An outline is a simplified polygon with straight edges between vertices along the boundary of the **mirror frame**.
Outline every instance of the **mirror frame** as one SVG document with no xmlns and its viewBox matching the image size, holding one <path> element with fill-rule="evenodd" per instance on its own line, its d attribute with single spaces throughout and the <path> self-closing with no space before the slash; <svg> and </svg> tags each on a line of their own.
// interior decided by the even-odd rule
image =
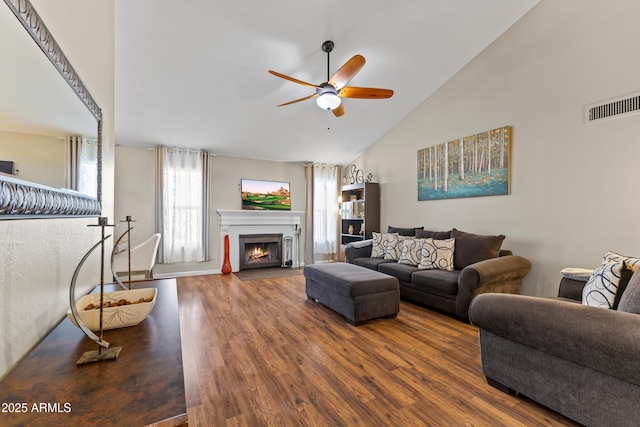
<svg viewBox="0 0 640 427">
<path fill-rule="evenodd" d="M 78 217 L 99 216 L 102 210 L 101 206 L 102 196 L 102 127 L 103 121 L 101 109 L 77 74 L 29 0 L 3 0 L 29 34 L 94 117 L 97 121 L 98 158 L 97 163 L 97 197 L 88 196 L 75 191 L 42 185 L 6 176 L 0 176 L 0 220 L 52 217 Z"/>
</svg>

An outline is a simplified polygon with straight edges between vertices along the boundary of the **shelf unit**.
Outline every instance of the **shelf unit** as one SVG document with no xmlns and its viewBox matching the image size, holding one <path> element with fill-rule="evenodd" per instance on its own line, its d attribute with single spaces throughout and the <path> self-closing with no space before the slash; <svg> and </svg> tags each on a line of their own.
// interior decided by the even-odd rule
<svg viewBox="0 0 640 427">
<path fill-rule="evenodd" d="M 372 238 L 372 232 L 380 230 L 380 195 L 379 184 L 367 182 L 343 186 L 341 194 L 341 244 L 345 245 L 349 243 Z"/>
</svg>

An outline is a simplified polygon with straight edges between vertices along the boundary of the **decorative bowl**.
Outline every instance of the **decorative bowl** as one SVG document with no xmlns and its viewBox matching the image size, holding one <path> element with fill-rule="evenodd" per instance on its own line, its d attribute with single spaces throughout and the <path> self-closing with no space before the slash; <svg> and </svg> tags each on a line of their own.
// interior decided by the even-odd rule
<svg viewBox="0 0 640 427">
<path fill-rule="evenodd" d="M 143 288 L 141 289 L 116 291 L 112 292 L 105 292 L 103 302 L 105 306 L 103 309 L 103 330 L 121 328 L 135 325 L 143 321 L 151 311 L 155 303 L 157 291 L 157 288 Z M 100 293 L 85 295 L 76 302 L 77 308 L 82 322 L 92 331 L 98 331 L 100 326 Z M 78 326 L 72 313 L 69 309 L 67 315 L 73 324 Z M 91 303 L 96 308 L 90 308 Z M 124 305 L 117 305 L 119 302 Z M 126 304 L 122 301 L 129 302 Z M 137 302 L 141 300 L 145 302 Z"/>
</svg>

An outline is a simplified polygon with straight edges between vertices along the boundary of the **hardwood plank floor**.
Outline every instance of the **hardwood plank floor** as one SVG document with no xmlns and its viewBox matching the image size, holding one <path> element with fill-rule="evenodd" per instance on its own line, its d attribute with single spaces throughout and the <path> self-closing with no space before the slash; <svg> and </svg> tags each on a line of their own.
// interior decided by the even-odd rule
<svg viewBox="0 0 640 427">
<path fill-rule="evenodd" d="M 338 314 L 306 298 L 303 275 L 273 279 L 242 281 L 230 274 L 177 278 L 178 284 L 187 406 L 190 426 L 576 426 L 573 422 L 521 396 L 507 395 L 488 385 L 481 371 L 477 331 L 475 327 L 443 314 L 403 301 L 398 318 L 374 320 L 355 328 Z"/>
</svg>

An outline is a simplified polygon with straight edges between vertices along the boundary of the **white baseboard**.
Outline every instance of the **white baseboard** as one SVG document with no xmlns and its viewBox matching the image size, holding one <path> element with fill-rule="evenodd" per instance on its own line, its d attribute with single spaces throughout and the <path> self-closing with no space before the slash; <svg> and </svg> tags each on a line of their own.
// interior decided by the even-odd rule
<svg viewBox="0 0 640 427">
<path fill-rule="evenodd" d="M 221 269 L 213 269 L 209 270 L 186 271 L 176 272 L 154 273 L 153 276 L 154 279 L 172 278 L 177 277 L 184 277 L 204 275 L 221 274 Z M 305 263 L 300 263 L 298 267 L 293 268 L 303 268 Z"/>
<path fill-rule="evenodd" d="M 221 273 L 220 269 L 213 269 L 211 270 L 187 271 L 178 272 L 154 273 L 153 277 L 158 279 L 165 278 L 182 277 L 195 276 L 204 275 L 219 274 Z"/>
</svg>

